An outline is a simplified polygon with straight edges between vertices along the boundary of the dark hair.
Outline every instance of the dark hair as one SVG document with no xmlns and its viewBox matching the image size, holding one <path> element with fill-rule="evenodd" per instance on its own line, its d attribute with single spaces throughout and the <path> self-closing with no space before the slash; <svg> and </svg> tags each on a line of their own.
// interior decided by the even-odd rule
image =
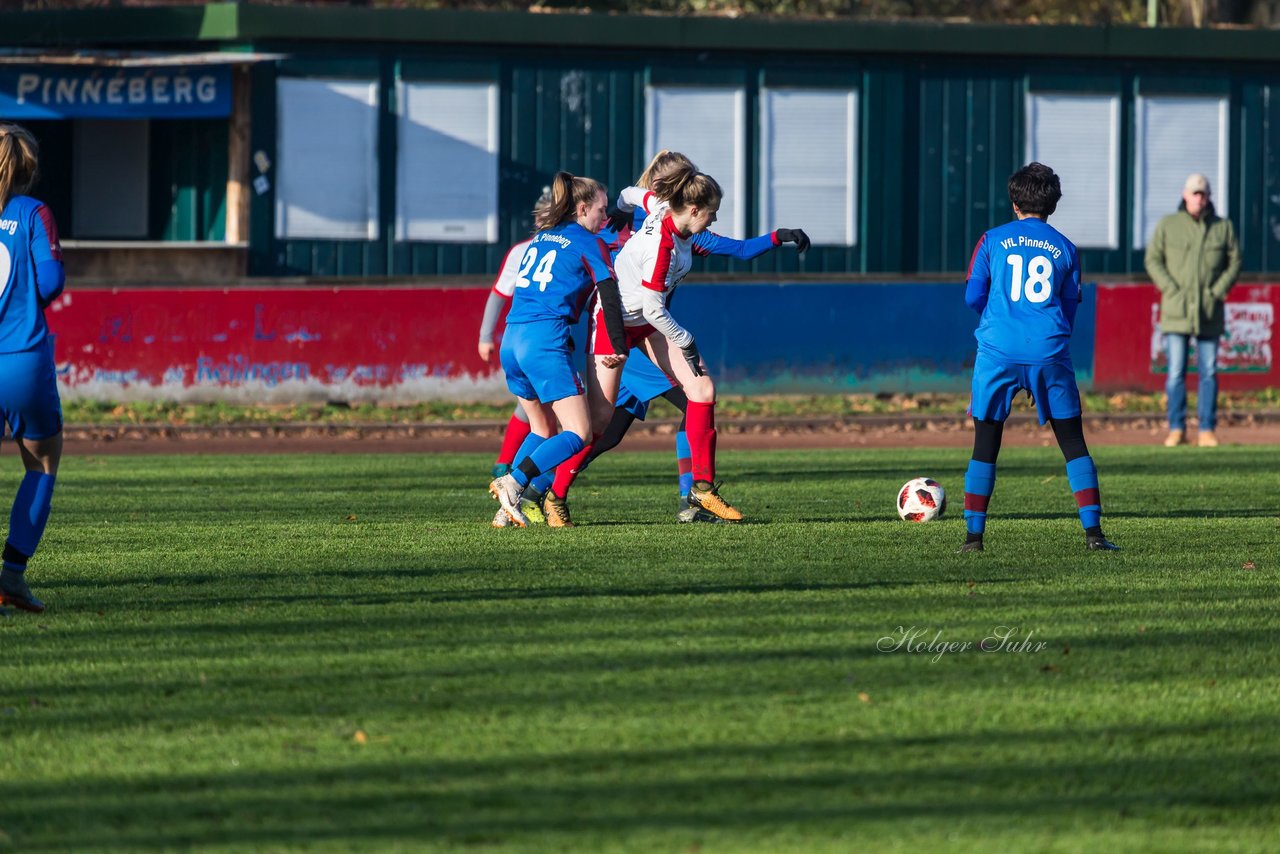
<svg viewBox="0 0 1280 854">
<path fill-rule="evenodd" d="M 1050 167 L 1038 162 L 1032 162 L 1015 172 L 1008 180 L 1008 193 L 1010 200 L 1023 214 L 1032 215 L 1048 216 L 1053 214 L 1062 195 L 1060 180 Z"/>
<path fill-rule="evenodd" d="M 576 206 L 581 203 L 592 204 L 598 195 L 605 192 L 604 186 L 593 179 L 575 176 L 567 172 L 562 171 L 555 174 L 551 188 L 549 204 L 543 205 L 540 201 L 534 210 L 534 225 L 536 230 L 546 230 L 571 219 L 576 215 Z"/>
</svg>

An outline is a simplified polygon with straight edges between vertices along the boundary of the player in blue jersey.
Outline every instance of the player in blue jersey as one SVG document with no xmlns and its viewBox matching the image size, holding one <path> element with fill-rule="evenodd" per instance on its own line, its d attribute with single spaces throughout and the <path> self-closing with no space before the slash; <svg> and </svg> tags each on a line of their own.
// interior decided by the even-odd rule
<svg viewBox="0 0 1280 854">
<path fill-rule="evenodd" d="M 13 503 L 0 573 L 0 604 L 36 613 L 44 611 L 44 604 L 31 592 L 26 579 L 27 563 L 36 551 L 48 519 L 56 474 L 62 449 L 62 415 L 56 381 L 52 344 L 43 310 L 63 291 L 64 279 L 61 251 L 54 217 L 44 204 L 26 195 L 37 177 L 38 147 L 32 134 L 13 124 L 0 125 L 0 278 L 4 285 L 0 298 L 0 409 L 19 450 L 26 472 Z"/>
<path fill-rule="evenodd" d="M 1008 192 L 1016 219 L 984 234 L 975 248 L 969 268 L 965 300 L 981 317 L 975 336 L 978 344 L 972 383 L 971 413 L 975 428 L 974 447 L 965 478 L 964 513 L 967 535 L 961 552 L 982 551 L 989 500 L 994 487 L 1003 428 L 1018 390 L 1026 390 L 1037 406 L 1040 423 L 1050 423 L 1066 462 L 1069 485 L 1075 497 L 1088 550 L 1117 550 L 1103 535 L 1097 470 L 1084 439 L 1079 395 L 1069 351 L 1069 340 L 1082 295 L 1080 266 L 1076 246 L 1046 222 L 1062 196 L 1059 178 L 1048 166 L 1031 162 L 1009 177 Z"/>
<path fill-rule="evenodd" d="M 582 449 L 591 429 L 590 411 L 583 384 L 573 364 L 570 330 L 598 288 L 609 332 L 622 347 L 625 342 L 618 291 L 607 248 L 597 235 L 606 218 L 605 188 L 596 181 L 559 172 L 552 183 L 550 204 L 534 218 L 538 230 L 521 258 L 500 355 L 509 388 L 522 403 L 532 430 L 517 454 L 512 472 L 492 480 L 489 491 L 517 526 L 525 527 L 529 523 L 520 508 L 521 495 L 530 481 Z M 627 360 L 624 349 L 612 362 L 619 367 Z M 554 434 L 556 422 L 564 429 Z"/>
<path fill-rule="evenodd" d="M 607 420 L 598 401 L 593 402 L 593 441 L 588 447 L 556 470 L 553 483 L 541 478 L 530 492 L 544 494 L 542 509 L 548 524 L 558 527 L 571 526 L 566 499 L 574 479 L 595 459 L 617 445 L 635 420 L 645 418 L 649 401 L 659 396 L 665 397 L 686 416 L 691 405 L 684 391 L 667 372 L 657 367 L 638 341 L 644 337 L 628 327 L 628 342 L 636 344 L 617 381 L 616 399 Z M 634 222 L 642 223 L 653 210 L 667 210 L 668 202 L 662 191 L 652 192 L 653 187 L 670 186 L 678 175 L 698 172 L 686 155 L 662 150 L 653 160 L 640 177 L 637 187 L 628 188 L 619 199 L 620 208 L 635 207 Z M 749 261 L 785 242 L 796 242 L 802 252 L 808 247 L 808 238 L 801 230 L 781 229 L 747 240 L 730 239 L 705 230 L 692 235 L 690 249 L 695 256 L 722 255 Z M 684 417 L 676 437 L 681 507 L 677 514 L 677 521 L 720 521 L 720 517 L 688 501 L 694 486 L 694 450 L 686 434 Z M 597 311 L 593 316 L 589 355 L 602 358 L 616 352 L 605 335 L 603 318 Z M 609 388 L 592 385 L 593 393 L 601 388 L 600 399 L 609 398 Z M 592 380 L 599 366 L 592 364 Z"/>
</svg>

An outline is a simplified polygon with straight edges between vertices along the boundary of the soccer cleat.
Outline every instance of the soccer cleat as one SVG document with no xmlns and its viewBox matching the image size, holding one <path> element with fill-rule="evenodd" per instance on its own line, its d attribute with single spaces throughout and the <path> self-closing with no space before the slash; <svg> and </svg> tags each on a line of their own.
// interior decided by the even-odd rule
<svg viewBox="0 0 1280 854">
<path fill-rule="evenodd" d="M 495 463 L 491 471 L 491 478 L 496 479 L 508 474 L 511 472 L 512 468 L 511 464 L 501 464 Z"/>
<path fill-rule="evenodd" d="M 1185 430 L 1176 429 L 1170 431 L 1163 443 L 1165 447 L 1174 447 L 1186 444 L 1187 442 Z"/>
<path fill-rule="evenodd" d="M 718 493 L 719 484 L 712 485 L 701 481 L 695 483 L 690 492 L 688 500 L 691 507 L 698 507 L 724 521 L 740 521 L 744 518 L 741 512 L 727 503 Z"/>
<path fill-rule="evenodd" d="M 699 507 L 689 506 L 686 505 L 680 509 L 676 515 L 676 518 L 679 523 L 691 523 L 697 521 L 697 515 L 704 512 Z"/>
<path fill-rule="evenodd" d="M 524 492 L 521 498 L 520 505 L 521 512 L 525 515 L 531 525 L 541 525 L 547 522 L 542 507 L 543 494 L 539 493 L 531 484 Z"/>
<path fill-rule="evenodd" d="M 1103 535 L 1086 535 L 1086 549 L 1091 551 L 1095 550 L 1102 551 L 1119 551 L 1120 547 L 1112 543 Z"/>
<path fill-rule="evenodd" d="M 550 528 L 561 528 L 574 527 L 566 501 L 558 498 L 549 490 L 544 497 L 542 508 L 546 523 Z"/>
<path fill-rule="evenodd" d="M 1214 448 L 1219 446 L 1219 441 L 1213 431 L 1199 431 L 1197 442 L 1199 447 L 1203 447 Z"/>
<path fill-rule="evenodd" d="M 18 573 L 0 572 L 0 606 L 9 606 L 33 613 L 42 613 L 45 609 L 44 603 L 32 594 L 26 582 L 24 575 Z"/>
<path fill-rule="evenodd" d="M 503 528 L 513 525 L 512 520 L 505 510 L 500 507 L 497 511 L 491 523 L 492 527 L 497 528 Z"/>
<path fill-rule="evenodd" d="M 957 553 L 961 553 L 980 552 L 984 551 L 983 541 L 980 539 L 966 542 L 957 550 Z"/>
<path fill-rule="evenodd" d="M 517 526 L 522 528 L 527 527 L 529 523 L 520 508 L 520 501 L 523 490 L 512 476 L 508 474 L 494 480 L 489 484 L 489 492 L 500 504 L 502 510 L 506 512 L 512 522 Z"/>
<path fill-rule="evenodd" d="M 701 508 L 691 507 L 687 495 L 681 495 L 678 502 L 678 511 L 676 515 L 677 522 L 682 523 L 689 523 L 697 520 L 695 518 Z"/>
</svg>

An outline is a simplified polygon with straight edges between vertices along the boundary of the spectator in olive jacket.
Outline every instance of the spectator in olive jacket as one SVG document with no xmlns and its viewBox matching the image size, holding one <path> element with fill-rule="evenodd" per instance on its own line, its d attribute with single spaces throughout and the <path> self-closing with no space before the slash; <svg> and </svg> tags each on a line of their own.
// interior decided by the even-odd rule
<svg viewBox="0 0 1280 854">
<path fill-rule="evenodd" d="M 1210 198 L 1210 184 L 1205 176 L 1195 173 L 1186 179 L 1179 211 L 1161 219 L 1145 252 L 1145 270 L 1161 293 L 1160 329 L 1164 336 L 1168 359 L 1167 394 L 1169 434 L 1164 444 L 1171 447 L 1186 443 L 1186 370 L 1190 341 L 1195 341 L 1199 386 L 1198 390 L 1199 446 L 1216 448 L 1217 354 L 1219 339 L 1225 330 L 1224 301 L 1240 272 L 1241 260 L 1232 222 L 1217 216 Z"/>
</svg>

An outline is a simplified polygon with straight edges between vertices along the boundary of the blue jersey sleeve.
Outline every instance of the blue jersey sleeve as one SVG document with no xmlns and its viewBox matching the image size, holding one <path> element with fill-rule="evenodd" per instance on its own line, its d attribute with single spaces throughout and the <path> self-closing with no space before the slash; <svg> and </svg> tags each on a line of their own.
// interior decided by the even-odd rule
<svg viewBox="0 0 1280 854">
<path fill-rule="evenodd" d="M 35 264 L 36 283 L 41 307 L 45 307 L 60 295 L 65 283 L 65 274 L 62 261 L 62 255 L 56 223 L 52 213 L 46 205 L 40 204 L 33 212 L 30 225 L 31 245 L 31 256 Z"/>
<path fill-rule="evenodd" d="M 968 269 L 965 299 L 967 305 L 980 314 L 984 311 L 988 300 L 991 282 L 989 257 L 986 247 L 986 235 L 984 234 L 975 247 Z"/>
<path fill-rule="evenodd" d="M 726 237 L 709 231 L 704 231 L 694 236 L 691 247 L 695 253 L 705 256 L 710 255 L 728 256 L 745 261 L 753 260 L 776 246 L 773 231 L 744 241 Z"/>
</svg>

